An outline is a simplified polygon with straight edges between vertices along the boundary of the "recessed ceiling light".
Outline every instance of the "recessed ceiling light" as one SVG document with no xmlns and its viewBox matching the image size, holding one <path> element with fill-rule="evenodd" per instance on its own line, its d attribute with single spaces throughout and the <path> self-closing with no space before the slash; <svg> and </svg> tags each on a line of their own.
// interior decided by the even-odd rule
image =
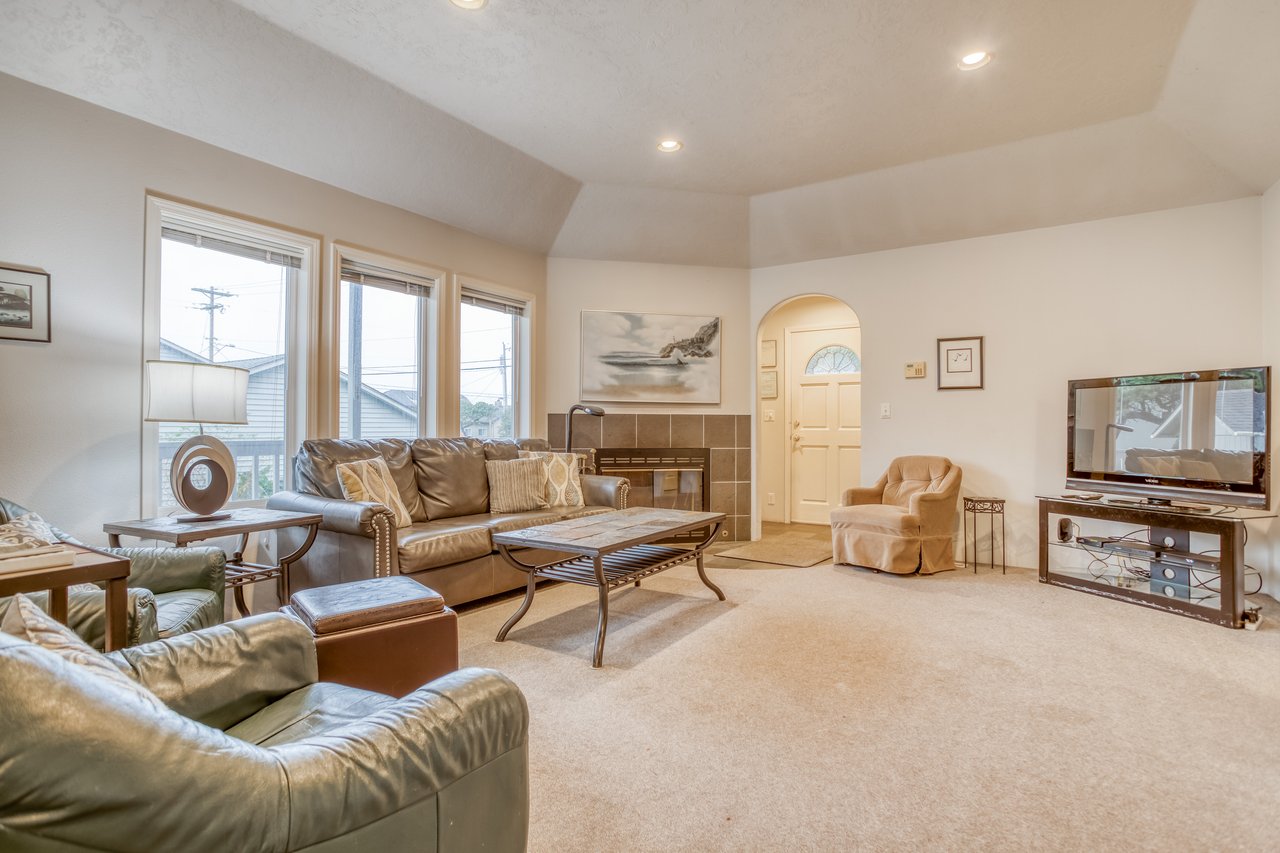
<svg viewBox="0 0 1280 853">
<path fill-rule="evenodd" d="M 673 139 L 665 139 L 660 141 L 657 147 L 662 153 L 673 153 L 682 149 L 683 145 L 679 140 Z"/>
<path fill-rule="evenodd" d="M 958 63 L 958 67 L 963 70 L 974 70 L 982 67 L 986 65 L 991 61 L 992 55 L 985 51 L 976 51 L 961 57 Z"/>
<path fill-rule="evenodd" d="M 456 6 L 462 9 L 469 10 L 478 10 L 482 8 L 487 4 L 488 0 L 449 0 Z"/>
</svg>

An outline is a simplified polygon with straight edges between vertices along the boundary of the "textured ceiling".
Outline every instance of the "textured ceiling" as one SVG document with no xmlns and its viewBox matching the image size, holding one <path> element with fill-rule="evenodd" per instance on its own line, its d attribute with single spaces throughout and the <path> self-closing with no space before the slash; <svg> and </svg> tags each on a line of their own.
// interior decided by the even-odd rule
<svg viewBox="0 0 1280 853">
<path fill-rule="evenodd" d="M 1216 201 L 1259 193 L 1280 178 L 1280 5 L 1278 0 L 598 0 L 492 0 L 481 13 L 466 13 L 440 0 L 0 0 L 0 70 L 206 142 L 513 245 L 561 256 L 724 266 L 771 265 Z M 997 60 L 976 73 L 956 70 L 954 57 L 977 46 L 993 50 Z M 669 133 L 688 143 L 677 156 L 660 155 L 653 143 Z"/>
<path fill-rule="evenodd" d="M 749 195 L 999 144 L 1143 112 L 1154 106 L 1192 0 L 807 0 L 798 3 L 763 0 L 493 0 L 482 12 L 464 13 L 443 0 L 233 0 L 238 4 L 582 181 Z M 993 51 L 997 60 L 977 73 L 957 70 L 956 58 L 976 48 Z M 653 145 L 667 134 L 687 144 L 677 157 L 658 153 Z"/>
</svg>

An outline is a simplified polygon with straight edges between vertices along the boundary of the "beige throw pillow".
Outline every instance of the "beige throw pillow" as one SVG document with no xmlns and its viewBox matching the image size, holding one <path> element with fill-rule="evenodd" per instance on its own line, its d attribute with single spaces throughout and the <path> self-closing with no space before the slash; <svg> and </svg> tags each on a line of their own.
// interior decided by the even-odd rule
<svg viewBox="0 0 1280 853">
<path fill-rule="evenodd" d="M 510 460 L 490 460 L 485 463 L 489 486 L 489 499 L 490 511 L 496 513 L 522 512 L 547 508 L 547 471 L 545 463 L 541 459 L 526 458 Z"/>
<path fill-rule="evenodd" d="M 584 495 L 581 483 L 578 455 L 573 453 L 561 453 L 521 450 L 520 458 L 539 458 L 545 463 L 547 475 L 547 499 L 550 507 L 579 507 L 585 505 Z"/>
<path fill-rule="evenodd" d="M 131 696 L 159 711 L 167 710 L 166 706 L 151 692 L 127 675 L 68 628 L 55 620 L 41 609 L 27 596 L 19 593 L 15 595 L 0 627 L 3 632 L 30 642 L 55 654 L 67 662 L 83 668 L 119 693 Z"/>
<path fill-rule="evenodd" d="M 395 516 L 397 528 L 411 526 L 412 519 L 400 496 L 388 466 L 380 456 L 371 459 L 342 463 L 336 466 L 340 488 L 345 498 L 352 501 L 379 503 L 389 508 Z"/>
</svg>

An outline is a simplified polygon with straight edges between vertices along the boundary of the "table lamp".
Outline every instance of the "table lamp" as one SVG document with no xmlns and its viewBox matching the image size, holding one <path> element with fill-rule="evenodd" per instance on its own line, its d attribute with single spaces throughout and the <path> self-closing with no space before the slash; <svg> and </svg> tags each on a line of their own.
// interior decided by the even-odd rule
<svg viewBox="0 0 1280 853">
<path fill-rule="evenodd" d="M 208 521 L 229 518 L 231 512 L 220 512 L 235 489 L 235 460 L 227 446 L 216 437 L 204 434 L 202 424 L 247 424 L 247 400 L 248 370 L 221 365 L 189 362 L 148 360 L 146 366 L 145 416 L 147 422 L 195 423 L 201 425 L 200 433 L 183 443 L 173 457 L 170 474 L 170 483 L 175 500 L 192 514 L 178 517 L 178 521 Z"/>
</svg>

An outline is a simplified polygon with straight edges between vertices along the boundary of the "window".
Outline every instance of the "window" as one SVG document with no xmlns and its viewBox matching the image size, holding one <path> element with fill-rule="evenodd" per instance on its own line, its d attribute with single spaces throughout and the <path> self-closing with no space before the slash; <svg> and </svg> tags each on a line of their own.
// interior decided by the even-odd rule
<svg viewBox="0 0 1280 853">
<path fill-rule="evenodd" d="M 861 373 L 860 359 L 854 351 L 844 346 L 834 345 L 819 349 L 810 359 L 807 364 L 805 370 L 806 375 Z"/>
<path fill-rule="evenodd" d="M 236 458 L 237 478 L 231 502 L 260 502 L 290 482 L 287 459 L 305 427 L 298 418 L 305 368 L 295 330 L 316 247 L 313 240 L 244 221 L 154 198 L 148 200 L 147 358 L 231 365 L 249 370 L 247 425 L 205 425 L 162 423 L 149 431 L 144 461 L 144 502 L 161 513 L 176 506 L 168 483 L 173 454 L 182 442 L 201 429 L 223 440 Z"/>
<path fill-rule="evenodd" d="M 520 418 L 524 360 L 522 349 L 528 304 L 525 300 L 481 291 L 464 285 L 461 291 L 460 327 L 460 428 L 463 435 L 481 438 L 512 438 L 523 425 Z"/>
<path fill-rule="evenodd" d="M 343 438 L 413 438 L 426 433 L 428 405 L 427 376 L 428 330 L 430 326 L 430 299 L 435 279 L 363 263 L 342 256 L 341 262 L 339 348 L 339 435 Z"/>
</svg>

